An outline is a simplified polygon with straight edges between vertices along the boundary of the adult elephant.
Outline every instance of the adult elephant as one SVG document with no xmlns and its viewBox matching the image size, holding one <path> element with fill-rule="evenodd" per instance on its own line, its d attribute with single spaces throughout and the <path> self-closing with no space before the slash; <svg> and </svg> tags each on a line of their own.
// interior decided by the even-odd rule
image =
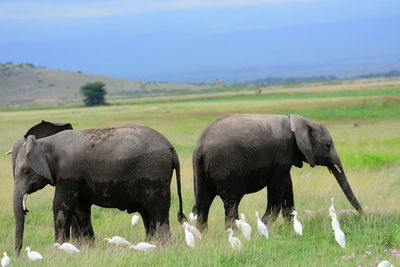
<svg viewBox="0 0 400 267">
<path fill-rule="evenodd" d="M 55 240 L 61 244 L 70 237 L 70 230 L 71 224 L 77 235 L 93 237 L 93 231 L 90 220 L 90 209 L 92 204 L 104 207 L 125 210 L 129 213 L 140 212 L 145 226 L 147 240 L 154 237 L 163 238 L 170 236 L 169 221 L 170 195 L 170 184 L 174 168 L 176 172 L 179 202 L 178 218 L 181 223 L 185 216 L 182 210 L 182 201 L 180 185 L 180 168 L 178 156 L 174 148 L 166 138 L 156 131 L 143 125 L 129 124 L 106 128 L 76 131 L 68 124 L 58 124 L 43 121 L 28 131 L 24 138 L 17 141 L 13 148 L 14 197 L 13 202 L 16 221 L 15 248 L 18 255 L 22 247 L 24 227 L 24 217 L 26 213 L 26 196 L 44 187 L 48 184 L 55 186 L 55 193 L 53 201 L 53 209 L 55 233 Z"/>
<path fill-rule="evenodd" d="M 195 204 L 192 211 L 198 214 L 197 224 L 198 228 L 203 229 L 207 227 L 209 208 L 215 196 L 219 195 L 223 201 L 225 212 L 225 226 L 230 228 L 238 217 L 238 207 L 243 195 L 256 192 L 267 186 L 268 196 L 268 204 L 262 220 L 271 223 L 275 221 L 282 207 L 284 217 L 290 218 L 290 214 L 294 207 L 293 192 L 290 171 L 293 165 L 301 168 L 306 161 L 311 167 L 318 165 L 327 166 L 334 176 L 351 204 L 361 213 L 362 209 L 351 189 L 330 135 L 326 127 L 319 123 L 298 115 L 292 114 L 288 116 L 280 115 L 248 114 L 233 114 L 220 117 L 211 123 L 202 133 L 193 154 Z"/>
</svg>

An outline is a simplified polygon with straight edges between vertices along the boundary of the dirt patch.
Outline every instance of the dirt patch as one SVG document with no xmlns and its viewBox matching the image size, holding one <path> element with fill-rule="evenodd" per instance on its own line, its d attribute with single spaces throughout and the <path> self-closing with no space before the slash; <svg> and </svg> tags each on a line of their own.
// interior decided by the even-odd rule
<svg viewBox="0 0 400 267">
<path fill-rule="evenodd" d="M 113 127 L 110 128 L 96 129 L 85 130 L 84 133 L 88 136 L 88 140 L 91 142 L 93 147 L 95 144 L 99 144 L 106 140 L 115 133 L 116 129 Z"/>
</svg>

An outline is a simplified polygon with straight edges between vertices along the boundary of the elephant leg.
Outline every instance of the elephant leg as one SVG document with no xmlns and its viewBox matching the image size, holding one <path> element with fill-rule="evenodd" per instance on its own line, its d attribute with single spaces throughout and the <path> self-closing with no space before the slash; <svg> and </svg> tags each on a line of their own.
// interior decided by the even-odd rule
<svg viewBox="0 0 400 267">
<path fill-rule="evenodd" d="M 169 220 L 170 198 L 166 199 L 159 200 L 159 202 L 163 204 L 153 207 L 150 211 L 152 220 L 151 227 L 155 229 L 154 230 L 151 234 L 158 240 L 164 242 L 169 239 L 171 235 L 169 221 Z"/>
<path fill-rule="evenodd" d="M 268 200 L 266 211 L 262 218 L 262 222 L 269 224 L 273 224 L 276 220 L 278 216 L 281 209 L 282 203 L 284 199 L 286 191 L 288 187 L 288 181 L 291 182 L 290 177 L 290 169 L 288 170 L 280 168 L 275 168 L 270 179 L 267 184 Z"/>
<path fill-rule="evenodd" d="M 231 228 L 235 226 L 235 220 L 239 218 L 238 213 L 238 208 L 242 195 L 240 198 L 230 199 L 226 199 L 222 197 L 221 197 L 223 201 L 225 212 L 225 229 Z"/>
<path fill-rule="evenodd" d="M 294 202 L 293 188 L 291 178 L 288 185 L 286 188 L 283 201 L 282 202 L 282 212 L 283 218 L 290 222 L 291 220 L 291 214 L 294 209 L 295 211 Z"/>
<path fill-rule="evenodd" d="M 140 214 L 143 221 L 144 227 L 145 227 L 146 241 L 148 241 L 150 240 L 152 235 L 151 235 L 150 231 L 151 231 L 150 223 L 150 219 L 148 213 L 145 211 L 139 211 Z"/>
<path fill-rule="evenodd" d="M 74 239 L 81 240 L 90 241 L 94 241 L 94 233 L 93 228 L 91 222 L 91 204 L 87 203 L 81 201 L 78 206 L 77 206 L 73 212 L 73 214 L 71 224 L 71 234 Z"/>
<path fill-rule="evenodd" d="M 55 195 L 53 201 L 53 210 L 55 233 L 55 241 L 61 244 L 70 238 L 70 229 L 73 211 L 76 207 L 78 203 L 78 194 L 72 183 L 59 183 L 56 187 Z"/>
<path fill-rule="evenodd" d="M 216 195 L 209 190 L 205 183 L 196 179 L 197 186 L 196 187 L 196 195 L 195 193 L 196 202 L 192 210 L 193 212 L 197 214 L 197 228 L 201 231 L 203 231 L 207 229 L 207 225 L 209 212 L 210 207 Z"/>
<path fill-rule="evenodd" d="M 171 234 L 170 231 L 169 222 L 170 196 L 170 189 L 168 184 L 164 187 L 160 188 L 155 192 L 151 192 L 153 193 L 141 203 L 142 209 L 141 213 L 146 230 L 146 239 L 149 240 L 156 238 L 158 240 L 163 241 L 169 238 Z"/>
</svg>

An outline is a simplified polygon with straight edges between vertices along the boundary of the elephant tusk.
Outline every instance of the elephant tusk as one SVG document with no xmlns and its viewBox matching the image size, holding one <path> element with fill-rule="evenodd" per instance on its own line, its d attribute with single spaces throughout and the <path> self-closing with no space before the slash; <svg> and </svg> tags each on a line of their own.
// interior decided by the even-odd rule
<svg viewBox="0 0 400 267">
<path fill-rule="evenodd" d="M 341 174 L 342 172 L 336 163 L 335 165 L 334 163 L 334 166 L 339 173 Z"/>
<path fill-rule="evenodd" d="M 13 151 L 13 149 L 11 149 L 4 154 L 7 155 L 8 155 L 12 153 Z"/>
<path fill-rule="evenodd" d="M 23 211 L 27 211 L 26 206 L 26 202 L 28 194 L 26 192 L 23 196 L 23 197 L 22 201 Z"/>
</svg>

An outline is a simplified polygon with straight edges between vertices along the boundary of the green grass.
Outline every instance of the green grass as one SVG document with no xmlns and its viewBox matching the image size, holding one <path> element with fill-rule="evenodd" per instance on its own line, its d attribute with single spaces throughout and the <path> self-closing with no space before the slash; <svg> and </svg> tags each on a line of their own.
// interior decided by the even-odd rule
<svg viewBox="0 0 400 267">
<path fill-rule="evenodd" d="M 12 208 L 12 193 L 13 183 L 10 157 L 0 156 L 0 248 L 0 253 L 5 250 L 11 255 L 13 266 L 57 266 L 137 266 L 141 265 L 160 266 L 351 266 L 376 264 L 379 260 L 388 259 L 399 267 L 400 258 L 384 253 L 384 249 L 400 249 L 400 206 L 398 197 L 400 185 L 400 100 L 397 84 L 386 84 L 372 86 L 354 85 L 321 86 L 317 88 L 297 88 L 262 94 L 216 95 L 134 100 L 133 104 L 121 104 L 95 108 L 71 107 L 64 109 L 8 111 L 0 112 L 0 151 L 8 151 L 16 139 L 24 134 L 28 128 L 43 119 L 64 122 L 71 122 L 76 129 L 96 128 L 131 122 L 145 124 L 163 133 L 176 146 L 182 166 L 184 209 L 187 215 L 194 203 L 192 177 L 191 154 L 201 131 L 215 118 L 225 113 L 298 113 L 326 124 L 332 135 L 353 190 L 367 212 L 362 216 L 351 213 L 338 213 L 348 244 L 346 249 L 340 248 L 335 242 L 327 212 L 331 196 L 335 197 L 337 210 L 350 209 L 350 205 L 329 171 L 323 167 L 292 169 L 296 205 L 304 228 L 304 235 L 300 237 L 295 236 L 291 225 L 280 219 L 270 230 L 270 239 L 264 241 L 254 233 L 250 243 L 243 240 L 244 250 L 238 254 L 230 249 L 224 227 L 224 213 L 221 200 L 216 198 L 210 210 L 209 229 L 195 249 L 191 250 L 185 246 L 182 226 L 177 222 L 176 215 L 178 206 L 175 179 L 173 179 L 170 218 L 172 236 L 168 245 L 148 253 L 139 253 L 106 245 L 102 238 L 114 235 L 124 236 L 134 243 L 144 240 L 144 226 L 131 227 L 129 214 L 117 210 L 92 207 L 92 218 L 97 240 L 93 248 L 80 243 L 82 254 L 71 256 L 65 255 L 53 248 L 52 198 L 55 188 L 48 187 L 28 197 L 28 206 L 31 211 L 26 218 L 24 245 L 41 252 L 46 260 L 37 264 L 28 262 L 25 255 L 18 259 L 13 254 L 14 219 Z M 262 191 L 245 196 L 238 211 L 245 213 L 255 232 L 254 211 L 262 212 L 266 205 L 266 191 Z M 356 257 L 349 259 L 341 259 L 352 254 Z M 364 256 L 366 251 L 371 251 L 372 255 Z M 312 215 L 303 211 L 312 210 Z"/>
<path fill-rule="evenodd" d="M 192 94 L 198 94 L 192 97 L 174 98 L 165 98 L 167 99 L 159 98 L 151 98 L 136 100 L 138 99 L 118 100 L 114 100 L 110 103 L 114 105 L 133 104 L 151 104 L 168 103 L 191 102 L 202 102 L 206 101 L 211 102 L 249 101 L 260 100 L 298 99 L 307 98 L 324 98 L 343 97 L 366 96 L 400 96 L 400 85 L 394 84 L 396 85 L 388 85 L 382 86 L 377 89 L 373 89 L 376 87 L 370 86 L 362 87 L 357 90 L 349 90 L 347 89 L 323 91 L 312 91 L 305 89 L 299 89 L 295 91 L 291 90 L 271 90 L 273 91 L 265 90 L 260 94 L 255 93 L 258 87 L 253 88 L 253 91 L 249 91 L 249 86 L 244 86 L 243 88 L 237 87 L 216 88 L 211 91 L 207 90 L 197 91 L 193 91 Z M 210 93 L 222 93 L 224 92 L 231 92 L 230 94 L 204 95 Z"/>
</svg>

